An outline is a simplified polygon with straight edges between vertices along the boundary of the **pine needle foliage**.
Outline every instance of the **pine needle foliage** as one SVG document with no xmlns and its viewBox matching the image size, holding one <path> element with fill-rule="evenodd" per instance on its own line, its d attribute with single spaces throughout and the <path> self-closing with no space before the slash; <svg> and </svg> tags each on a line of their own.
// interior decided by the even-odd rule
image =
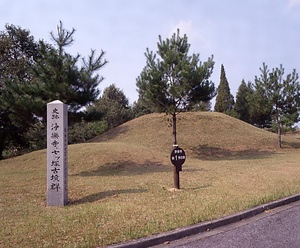
<svg viewBox="0 0 300 248">
<path fill-rule="evenodd" d="M 223 64 L 221 65 L 220 82 L 220 83 L 217 90 L 217 94 L 216 101 L 214 109 L 217 112 L 226 113 L 232 110 L 234 106 L 234 98 L 232 94 L 230 93 L 230 89 L 229 84 L 227 80 L 225 70 Z"/>
<path fill-rule="evenodd" d="M 249 81 L 247 85 L 244 79 L 242 81 L 238 89 L 236 96 L 236 100 L 234 108 L 237 113 L 238 113 L 239 119 L 252 124 L 252 122 L 250 114 L 250 104 L 249 99 L 253 93 L 253 90 L 250 82 Z"/>
<path fill-rule="evenodd" d="M 284 77 L 284 69 L 282 65 L 276 68 L 273 68 L 271 72 L 264 62 L 262 69 L 260 67 L 261 75 L 255 78 L 255 82 L 254 86 L 255 92 L 253 95 L 251 102 L 252 106 L 252 111 L 257 113 L 266 115 L 269 121 L 276 124 L 278 136 L 278 147 L 281 148 L 281 131 L 283 127 L 290 127 L 298 121 L 299 121 L 300 92 L 299 76 L 295 69 Z"/>
<path fill-rule="evenodd" d="M 209 79 L 213 71 L 214 62 L 213 61 L 213 56 L 204 63 L 200 61 L 200 54 L 195 54 L 189 55 L 190 44 L 186 35 L 181 38 L 179 29 L 171 37 L 164 40 L 159 35 L 159 41 L 157 44 L 158 51 L 155 53 L 147 48 L 145 53 L 146 61 L 146 65 L 137 79 L 137 86 L 139 94 L 139 98 L 144 101 L 154 112 L 164 112 L 173 116 L 173 126 L 174 144 L 177 144 L 176 135 L 176 113 L 188 110 L 201 101 L 207 102 L 215 96 L 215 90 L 214 83 Z"/>
</svg>

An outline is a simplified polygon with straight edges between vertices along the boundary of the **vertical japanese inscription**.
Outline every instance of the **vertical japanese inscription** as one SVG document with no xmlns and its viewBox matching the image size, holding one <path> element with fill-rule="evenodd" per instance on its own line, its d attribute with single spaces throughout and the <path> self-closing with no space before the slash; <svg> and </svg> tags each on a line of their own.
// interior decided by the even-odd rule
<svg viewBox="0 0 300 248">
<path fill-rule="evenodd" d="M 68 201 L 68 134 L 67 111 L 67 105 L 59 101 L 54 101 L 47 104 L 47 206 L 62 206 L 67 205 Z"/>
</svg>

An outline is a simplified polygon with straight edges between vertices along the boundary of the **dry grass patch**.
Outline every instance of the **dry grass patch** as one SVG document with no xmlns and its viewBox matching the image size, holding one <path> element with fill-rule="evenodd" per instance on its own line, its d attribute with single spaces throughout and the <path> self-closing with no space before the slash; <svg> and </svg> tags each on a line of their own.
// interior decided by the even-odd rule
<svg viewBox="0 0 300 248">
<path fill-rule="evenodd" d="M 231 136 L 225 132 L 219 132 L 214 141 L 212 135 L 204 138 L 196 130 L 197 126 L 191 125 L 193 135 L 188 132 L 178 137 L 187 151 L 188 158 L 180 175 L 182 189 L 178 191 L 169 191 L 173 186 L 172 166 L 169 161 L 171 130 L 164 115 L 150 115 L 151 123 L 144 117 L 120 127 L 124 131 L 119 133 L 114 130 L 98 139 L 103 141 L 69 146 L 69 206 L 61 208 L 46 207 L 46 150 L 38 151 L 8 160 L 0 161 L 0 247 L 92 247 L 125 241 L 223 216 L 299 192 L 300 188 L 300 154 L 298 149 L 286 148 L 282 150 L 270 149 L 269 145 L 264 147 L 257 143 L 258 149 L 253 149 L 254 143 L 248 148 L 244 142 L 241 150 L 236 142 L 228 140 L 225 147 L 219 140 Z M 248 132 L 261 143 L 261 140 L 273 140 L 274 136 L 256 129 L 252 132 L 249 126 L 245 125 L 244 130 L 237 133 L 236 139 L 241 143 L 243 134 Z M 204 122 L 207 115 L 198 114 L 187 116 L 180 116 L 179 130 L 187 130 L 188 121 L 184 117 L 189 118 L 195 123 L 198 119 Z M 219 126 L 223 120 L 230 120 L 225 116 L 216 114 Z M 205 144 L 208 148 L 203 154 Z M 237 128 L 231 127 L 229 132 Z M 146 135 L 143 130 L 148 130 Z M 249 143 L 248 138 L 243 138 Z"/>
<path fill-rule="evenodd" d="M 216 112 L 187 112 L 178 114 L 178 119 L 177 128 L 179 145 L 186 150 L 192 155 L 198 151 L 213 151 L 210 155 L 214 155 L 216 151 L 229 152 L 244 151 L 255 151 L 276 150 L 277 146 L 277 135 L 263 130 L 224 114 Z M 138 146 L 142 146 L 148 149 L 153 149 L 159 151 L 169 152 L 172 147 L 172 122 L 170 116 L 163 114 L 150 114 L 136 119 L 126 123 L 92 140 L 94 142 L 119 142 L 129 144 L 134 144 Z M 300 139 L 293 135 L 283 136 L 283 148 L 299 148 Z"/>
</svg>

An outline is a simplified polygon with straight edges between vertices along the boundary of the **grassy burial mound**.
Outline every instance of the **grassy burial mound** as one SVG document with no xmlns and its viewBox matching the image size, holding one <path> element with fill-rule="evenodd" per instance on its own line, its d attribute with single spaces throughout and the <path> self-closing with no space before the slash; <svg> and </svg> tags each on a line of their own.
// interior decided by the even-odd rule
<svg viewBox="0 0 300 248">
<path fill-rule="evenodd" d="M 189 112 L 187 113 L 180 113 L 178 116 L 177 130 L 178 142 L 181 147 L 189 151 L 189 154 L 193 156 L 213 156 L 210 158 L 221 155 L 226 156 L 237 154 L 237 152 L 251 152 L 253 153 L 262 151 L 273 150 L 277 149 L 277 135 L 255 127 L 249 124 L 221 113 L 213 112 Z M 164 114 L 150 114 L 136 119 L 126 123 L 104 134 L 93 139 L 92 142 L 120 142 L 139 146 L 160 151 L 169 152 L 172 148 L 172 124 L 171 117 Z M 293 137 L 283 137 L 284 148 L 290 148 L 297 147 L 299 142 Z"/>
<path fill-rule="evenodd" d="M 124 241 L 165 231 L 226 215 L 276 199 L 299 192 L 300 188 L 300 168 L 299 137 L 283 136 L 284 149 L 276 150 L 277 136 L 225 115 L 217 113 L 180 113 L 178 123 L 178 143 L 186 152 L 188 157 L 181 173 L 181 190 L 177 192 L 168 191 L 173 185 L 173 174 L 169 158 L 172 147 L 172 131 L 171 122 L 165 114 L 152 114 L 130 121 L 87 143 L 69 146 L 69 206 L 60 208 L 46 206 L 46 151 L 42 150 L 11 159 L 0 161 L 0 247 L 94 247 Z"/>
</svg>

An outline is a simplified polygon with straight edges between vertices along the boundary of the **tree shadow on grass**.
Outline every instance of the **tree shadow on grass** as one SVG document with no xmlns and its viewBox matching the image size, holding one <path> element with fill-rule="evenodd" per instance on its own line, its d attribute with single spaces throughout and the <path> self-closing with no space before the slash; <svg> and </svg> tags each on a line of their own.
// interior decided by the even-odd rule
<svg viewBox="0 0 300 248">
<path fill-rule="evenodd" d="M 192 149 L 193 156 L 197 158 L 198 159 L 211 161 L 224 160 L 230 160 L 251 159 L 261 159 L 270 157 L 271 155 L 277 153 L 274 151 L 270 150 L 248 149 L 233 151 L 235 150 L 224 149 L 216 147 L 212 147 L 205 145 L 201 145 L 203 146 L 197 147 Z"/>
<path fill-rule="evenodd" d="M 72 201 L 71 199 L 69 203 L 71 205 L 83 204 L 86 203 L 90 203 L 105 199 L 107 198 L 116 197 L 120 194 L 130 194 L 143 193 L 148 191 L 145 189 L 123 189 L 121 190 L 110 190 L 89 195 L 77 200 Z"/>
<path fill-rule="evenodd" d="M 289 147 L 299 149 L 300 147 L 300 142 L 292 142 L 282 141 L 282 143 L 281 143 L 283 147 Z M 300 138 L 296 138 L 296 139 L 300 139 Z"/>
<path fill-rule="evenodd" d="M 93 170 L 85 171 L 79 172 L 81 173 L 74 174 L 71 176 L 91 177 L 98 176 L 129 176 L 143 174 L 162 172 L 168 172 L 172 171 L 172 168 L 168 165 L 166 165 L 156 162 L 147 161 L 142 164 L 140 164 L 130 161 L 126 160 L 128 161 L 119 161 L 102 165 L 97 168 Z"/>
</svg>

